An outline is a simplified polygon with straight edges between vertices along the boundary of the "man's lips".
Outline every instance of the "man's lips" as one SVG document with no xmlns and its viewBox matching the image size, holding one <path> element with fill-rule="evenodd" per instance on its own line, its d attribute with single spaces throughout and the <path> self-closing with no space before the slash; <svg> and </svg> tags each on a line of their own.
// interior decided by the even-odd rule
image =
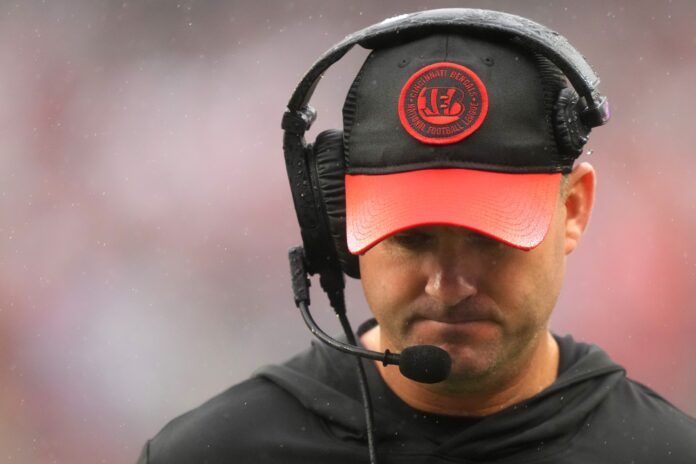
<svg viewBox="0 0 696 464">
<path fill-rule="evenodd" d="M 426 309 L 417 313 L 416 319 L 432 321 L 447 324 L 461 324 L 473 322 L 500 322 L 500 318 L 496 309 L 486 305 L 468 303 L 446 308 L 434 308 Z"/>
<path fill-rule="evenodd" d="M 478 317 L 473 316 L 469 317 L 465 317 L 447 318 L 431 319 L 432 321 L 447 324 L 459 324 L 475 322 L 494 322 L 490 318 Z"/>
</svg>

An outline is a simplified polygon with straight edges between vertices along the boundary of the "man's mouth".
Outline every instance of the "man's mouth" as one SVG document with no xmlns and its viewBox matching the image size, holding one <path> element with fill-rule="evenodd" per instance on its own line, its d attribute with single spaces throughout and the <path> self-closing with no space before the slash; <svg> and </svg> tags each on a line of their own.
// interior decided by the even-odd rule
<svg viewBox="0 0 696 464">
<path fill-rule="evenodd" d="M 495 309 L 485 305 L 468 303 L 459 305 L 453 307 L 427 310 L 418 315 L 424 319 L 445 324 L 450 324 L 455 325 L 476 322 L 488 322 L 495 323 L 500 321 L 498 313 Z"/>
</svg>

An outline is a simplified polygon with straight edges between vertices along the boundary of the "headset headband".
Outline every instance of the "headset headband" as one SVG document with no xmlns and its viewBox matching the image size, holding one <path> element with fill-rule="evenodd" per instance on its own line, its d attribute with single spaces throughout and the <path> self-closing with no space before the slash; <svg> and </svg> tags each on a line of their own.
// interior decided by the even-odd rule
<svg viewBox="0 0 696 464">
<path fill-rule="evenodd" d="M 432 29 L 441 29 L 446 28 L 468 32 L 491 33 L 517 39 L 529 48 L 547 58 L 562 70 L 578 94 L 585 99 L 586 108 L 581 111 L 580 116 L 583 123 L 589 127 L 604 125 L 610 118 L 607 99 L 598 93 L 599 77 L 583 57 L 564 37 L 540 24 L 522 17 L 502 12 L 478 9 L 451 8 L 418 12 L 390 18 L 349 35 L 322 55 L 305 75 L 296 88 L 287 106 L 289 111 L 283 119 L 283 129 L 301 136 L 311 125 L 316 115 L 313 109 L 307 105 L 321 76 L 333 64 L 341 58 L 357 43 L 370 49 L 370 43 L 393 35 L 426 32 Z"/>
</svg>

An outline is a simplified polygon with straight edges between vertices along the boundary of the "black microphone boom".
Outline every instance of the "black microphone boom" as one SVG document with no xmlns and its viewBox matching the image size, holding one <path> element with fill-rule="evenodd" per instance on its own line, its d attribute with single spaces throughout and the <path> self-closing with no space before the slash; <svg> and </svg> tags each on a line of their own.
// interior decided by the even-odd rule
<svg viewBox="0 0 696 464">
<path fill-rule="evenodd" d="M 345 353 L 369 359 L 380 361 L 385 365 L 398 365 L 401 374 L 410 379 L 422 383 L 437 383 L 446 379 L 449 375 L 451 368 L 451 358 L 446 351 L 438 347 L 430 345 L 419 345 L 408 347 L 400 354 L 392 353 L 387 349 L 384 353 L 365 349 L 357 346 L 344 343 L 331 337 L 317 326 L 309 311 L 309 281 L 303 260 L 303 251 L 301 247 L 296 247 L 291 250 L 289 255 L 291 267 L 292 283 L 295 302 L 299 309 L 306 324 L 312 333 L 320 340 L 333 348 Z"/>
<path fill-rule="evenodd" d="M 365 349 L 344 343 L 331 337 L 318 327 L 309 312 L 308 305 L 302 300 L 299 304 L 300 311 L 306 324 L 312 333 L 320 340 L 333 348 L 346 353 L 369 359 L 380 361 L 385 365 L 398 365 L 401 374 L 410 379 L 422 383 L 439 383 L 448 377 L 451 367 L 451 358 L 446 351 L 438 347 L 430 345 L 419 345 L 408 347 L 400 354 L 392 353 L 387 349 L 384 353 Z"/>
</svg>

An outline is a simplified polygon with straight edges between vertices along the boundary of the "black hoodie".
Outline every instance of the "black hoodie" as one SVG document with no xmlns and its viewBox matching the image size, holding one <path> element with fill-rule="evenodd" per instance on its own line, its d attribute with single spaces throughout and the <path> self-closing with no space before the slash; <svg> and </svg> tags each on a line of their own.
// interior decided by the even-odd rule
<svg viewBox="0 0 696 464">
<path fill-rule="evenodd" d="M 466 418 L 425 414 L 409 407 L 388 388 L 372 362 L 365 362 L 370 390 L 374 402 L 377 452 L 380 463 L 661 463 L 696 463 L 696 422 L 645 386 L 626 378 L 624 368 L 614 363 L 599 347 L 576 342 L 569 336 L 555 336 L 560 348 L 559 375 L 555 382 L 537 395 L 497 413 L 481 418 Z M 312 347 L 284 364 L 263 367 L 250 379 L 231 388 L 192 411 L 172 421 L 144 447 L 139 464 L 242 463 L 368 463 L 364 418 L 353 358 L 316 342 Z"/>
</svg>

